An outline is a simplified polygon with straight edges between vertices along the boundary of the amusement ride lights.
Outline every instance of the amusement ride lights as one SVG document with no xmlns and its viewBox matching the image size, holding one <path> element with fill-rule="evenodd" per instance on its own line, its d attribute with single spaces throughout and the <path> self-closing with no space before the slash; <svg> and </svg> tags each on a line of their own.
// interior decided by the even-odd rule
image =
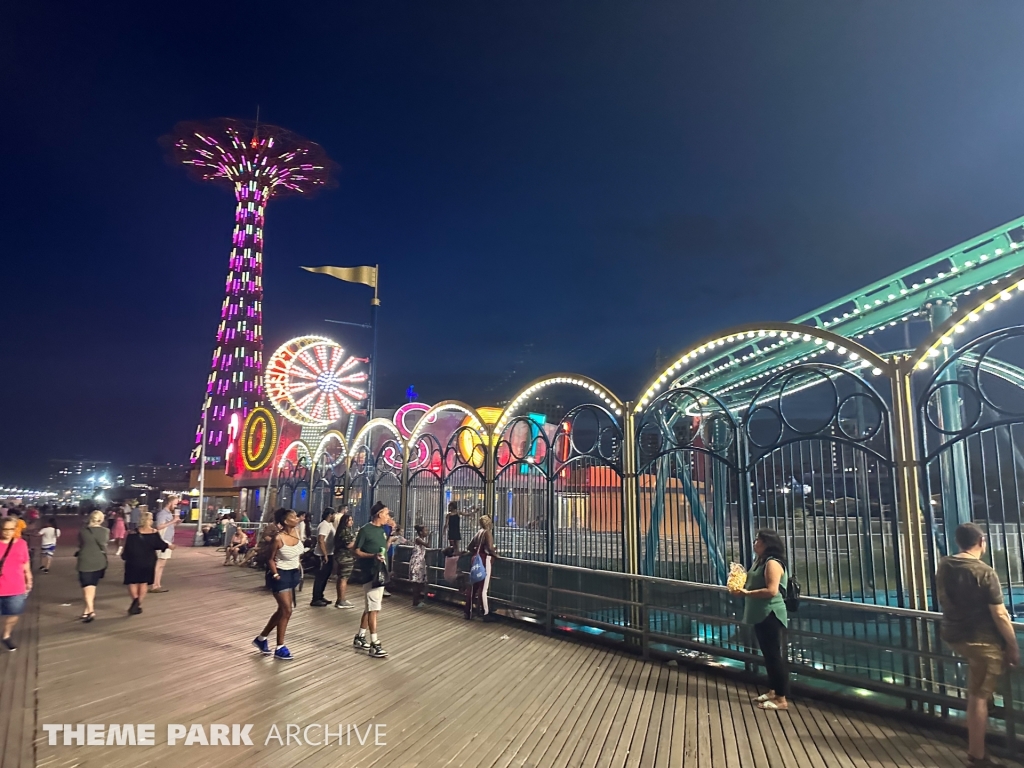
<svg viewBox="0 0 1024 768">
<path fill-rule="evenodd" d="M 368 360 L 345 355 L 345 350 L 335 342 L 325 337 L 306 336 L 293 339 L 280 346 L 268 361 L 266 376 L 266 391 L 268 399 L 281 414 L 294 423 L 304 426 L 327 426 L 337 421 L 344 415 L 352 415 L 358 408 L 358 404 L 367 399 L 367 390 L 359 385 L 368 382 L 367 372 L 357 369 Z"/>
<path fill-rule="evenodd" d="M 263 271 L 263 230 L 266 205 L 271 198 L 289 194 L 309 195 L 330 183 L 333 164 L 320 146 L 279 127 L 252 122 L 223 118 L 210 121 L 179 123 L 163 141 L 172 159 L 189 167 L 194 177 L 232 187 L 236 197 L 235 223 L 225 296 L 204 401 L 207 417 L 206 463 L 219 466 L 225 462 L 228 429 L 233 413 L 243 419 L 263 401 L 262 275 Z M 202 422 L 197 430 L 193 462 L 199 460 Z"/>
</svg>

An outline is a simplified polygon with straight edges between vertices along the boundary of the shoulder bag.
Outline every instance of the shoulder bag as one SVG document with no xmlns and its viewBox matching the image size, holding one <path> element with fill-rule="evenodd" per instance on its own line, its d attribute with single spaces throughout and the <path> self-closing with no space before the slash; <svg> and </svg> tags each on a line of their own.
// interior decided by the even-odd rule
<svg viewBox="0 0 1024 768">
<path fill-rule="evenodd" d="M 0 575 L 2 575 L 3 571 L 4 564 L 7 558 L 14 546 L 16 541 L 21 540 L 12 538 L 8 543 L 8 545 L 2 557 L 0 557 Z"/>
</svg>

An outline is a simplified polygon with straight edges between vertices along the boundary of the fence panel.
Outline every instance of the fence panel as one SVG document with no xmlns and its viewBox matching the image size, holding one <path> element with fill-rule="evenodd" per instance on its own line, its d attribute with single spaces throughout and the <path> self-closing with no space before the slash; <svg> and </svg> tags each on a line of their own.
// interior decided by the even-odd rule
<svg viewBox="0 0 1024 768">
<path fill-rule="evenodd" d="M 748 449 L 752 487 L 752 528 L 776 528 L 786 541 L 790 565 L 807 595 L 890 605 L 904 605 L 891 430 L 891 416 L 888 404 L 867 381 L 847 369 L 822 363 L 812 363 L 794 367 L 768 379 L 749 404 L 743 424 Z"/>
<path fill-rule="evenodd" d="M 744 546 L 748 533 L 741 510 L 737 423 L 722 403 L 702 390 L 680 387 L 661 394 L 640 415 L 636 429 L 638 474 L 637 483 L 641 573 L 648 575 L 724 585 L 730 561 L 746 561 Z"/>
</svg>

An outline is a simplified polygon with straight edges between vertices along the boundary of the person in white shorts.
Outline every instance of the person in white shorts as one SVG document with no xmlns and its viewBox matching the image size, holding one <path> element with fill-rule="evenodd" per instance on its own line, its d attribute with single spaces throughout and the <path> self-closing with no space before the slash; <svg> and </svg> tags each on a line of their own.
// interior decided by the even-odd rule
<svg viewBox="0 0 1024 768">
<path fill-rule="evenodd" d="M 174 544 L 174 527 L 179 521 L 176 511 L 178 497 L 172 495 L 167 498 L 163 508 L 157 513 L 155 529 L 161 534 L 161 538 L 168 544 Z M 171 549 L 169 548 L 162 552 L 158 552 L 153 585 L 149 588 L 149 593 L 159 593 L 169 591 L 162 586 L 162 575 L 167 562 L 171 557 Z"/>
<path fill-rule="evenodd" d="M 364 610 L 361 620 L 359 632 L 354 639 L 353 644 L 357 649 L 369 651 L 369 656 L 373 658 L 386 658 L 388 654 L 382 647 L 377 634 L 377 618 L 382 606 L 384 586 L 373 586 L 373 579 L 377 563 L 383 563 L 386 569 L 386 554 L 389 542 L 383 526 L 393 523 L 389 510 L 382 502 L 377 502 L 370 511 L 370 522 L 361 528 L 356 538 L 353 553 L 356 557 L 356 566 L 349 581 L 363 585 L 364 595 Z"/>
<path fill-rule="evenodd" d="M 61 533 L 57 525 L 57 520 L 54 516 L 48 519 L 47 526 L 39 530 L 42 560 L 41 571 L 44 573 L 48 573 L 56 547 L 57 541 Z"/>
</svg>

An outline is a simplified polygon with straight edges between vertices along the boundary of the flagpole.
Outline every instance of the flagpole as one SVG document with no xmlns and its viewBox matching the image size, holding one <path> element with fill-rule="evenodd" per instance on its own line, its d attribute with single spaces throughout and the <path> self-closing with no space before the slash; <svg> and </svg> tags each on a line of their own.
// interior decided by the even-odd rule
<svg viewBox="0 0 1024 768">
<path fill-rule="evenodd" d="M 204 402 L 202 439 L 200 455 L 199 484 L 199 496 L 197 529 L 193 544 L 195 546 L 200 546 L 202 542 L 202 526 L 204 506 L 205 480 L 205 470 L 208 416 L 209 394 Z"/>
<path fill-rule="evenodd" d="M 368 421 L 373 418 L 376 401 L 375 392 L 377 380 L 377 372 L 378 328 L 377 319 L 380 302 L 378 297 L 379 275 L 379 263 L 375 268 L 374 295 L 371 304 L 372 352 L 370 366 L 370 382 L 368 404 Z"/>
</svg>

